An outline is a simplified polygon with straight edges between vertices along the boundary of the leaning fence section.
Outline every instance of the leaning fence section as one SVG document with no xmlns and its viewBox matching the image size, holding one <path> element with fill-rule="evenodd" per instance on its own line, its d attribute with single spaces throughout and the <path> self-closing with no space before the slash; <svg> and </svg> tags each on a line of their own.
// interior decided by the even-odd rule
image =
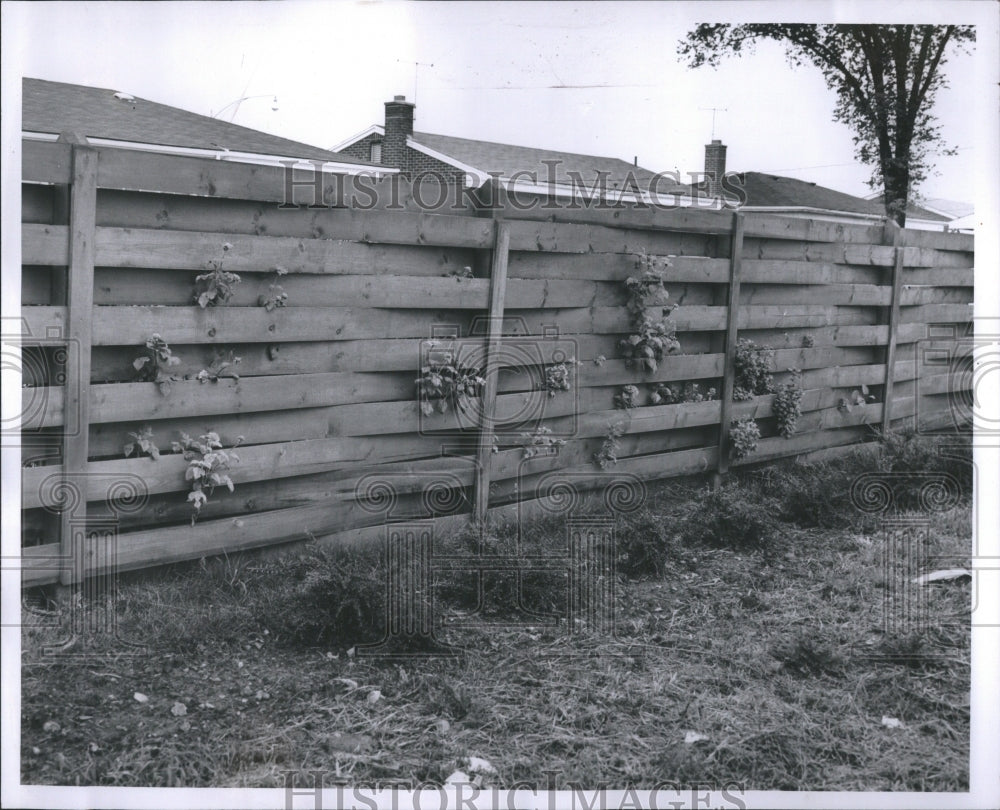
<svg viewBox="0 0 1000 810">
<path fill-rule="evenodd" d="M 334 177 L 292 186 L 280 170 L 79 145 L 25 143 L 22 197 L 22 321 L 18 336 L 24 375 L 22 437 L 24 582 L 70 581 L 107 564 L 81 540 L 101 526 L 114 534 L 116 566 L 130 569 L 313 537 L 374 537 L 386 521 L 434 517 L 457 523 L 617 482 L 704 473 L 863 441 L 889 418 L 894 426 L 949 427 L 969 395 L 970 374 L 947 358 L 949 347 L 972 337 L 973 252 L 972 237 L 710 211 L 592 210 L 520 211 L 501 203 L 423 212 L 405 188 L 380 189 L 361 200 L 327 199 Z M 797 390 L 793 431 L 774 392 Z M 760 433 L 752 453 L 741 453 L 747 421 Z M 762 363 L 757 387 L 748 376 L 748 360 Z"/>
</svg>

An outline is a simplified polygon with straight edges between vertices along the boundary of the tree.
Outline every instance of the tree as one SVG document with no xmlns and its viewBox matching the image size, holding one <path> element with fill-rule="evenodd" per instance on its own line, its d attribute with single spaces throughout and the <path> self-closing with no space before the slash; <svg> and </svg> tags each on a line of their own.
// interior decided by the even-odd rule
<svg viewBox="0 0 1000 810">
<path fill-rule="evenodd" d="M 808 61 L 820 69 L 837 98 L 833 119 L 851 127 L 857 157 L 862 163 L 872 167 L 871 188 L 882 188 L 886 214 L 902 226 L 911 191 L 925 178 L 935 152 L 954 154 L 941 143 L 940 126 L 931 111 L 937 91 L 948 84 L 942 72 L 950 49 L 967 50 L 975 38 L 974 26 L 887 25 L 701 24 L 680 42 L 679 55 L 690 67 L 717 66 L 724 55 L 752 52 L 755 41 L 766 38 L 783 43 L 790 63 L 796 67 Z"/>
</svg>

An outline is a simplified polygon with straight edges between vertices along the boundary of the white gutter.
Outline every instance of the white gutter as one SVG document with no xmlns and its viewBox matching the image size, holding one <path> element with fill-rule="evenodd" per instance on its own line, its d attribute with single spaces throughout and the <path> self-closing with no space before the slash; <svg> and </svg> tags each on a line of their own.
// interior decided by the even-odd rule
<svg viewBox="0 0 1000 810">
<path fill-rule="evenodd" d="M 682 207 L 690 207 L 695 206 L 709 208 L 704 199 L 689 195 L 664 193 L 654 194 L 633 192 L 615 189 L 606 189 L 606 193 L 598 198 L 608 202 L 641 202 L 658 205 L 674 205 Z M 517 193 L 519 192 L 564 198 L 585 197 L 581 192 L 588 190 L 577 185 L 535 183 L 519 180 L 513 182 L 501 177 L 501 182 L 507 189 Z M 710 207 L 718 207 L 717 202 Z M 586 198 L 593 198 L 593 193 Z"/>
<path fill-rule="evenodd" d="M 87 137 L 90 145 L 178 155 L 223 160 L 231 162 L 280 167 L 286 166 L 288 161 L 295 161 L 293 168 L 308 169 L 316 169 L 316 162 L 322 162 L 324 171 L 347 174 L 363 174 L 376 176 L 399 173 L 397 169 L 371 165 L 312 160 L 291 156 L 284 156 L 232 151 L 225 148 L 209 149 L 194 147 L 183 147 L 101 138 Z M 51 133 L 24 131 L 21 136 L 27 140 L 54 142 L 58 140 L 59 136 Z"/>
<path fill-rule="evenodd" d="M 843 217 L 869 220 L 873 222 L 882 222 L 887 218 L 883 215 L 858 213 L 804 206 L 746 206 L 739 206 L 735 209 L 743 212 L 758 213 L 796 213 Z"/>
<path fill-rule="evenodd" d="M 406 142 L 407 146 L 428 156 L 466 172 L 466 185 L 475 188 L 482 187 L 490 178 L 489 174 L 438 151 L 417 142 L 411 136 L 407 136 Z"/>
</svg>

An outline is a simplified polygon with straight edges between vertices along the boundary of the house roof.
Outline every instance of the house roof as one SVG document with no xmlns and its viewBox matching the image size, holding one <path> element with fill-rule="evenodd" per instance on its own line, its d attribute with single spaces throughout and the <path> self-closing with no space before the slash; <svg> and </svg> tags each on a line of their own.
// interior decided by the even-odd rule
<svg viewBox="0 0 1000 810">
<path fill-rule="evenodd" d="M 421 132 L 414 132 L 411 137 L 413 141 L 487 173 L 499 173 L 505 179 L 510 179 L 519 172 L 535 172 L 539 185 L 548 183 L 550 172 L 548 161 L 555 161 L 553 174 L 556 184 L 569 186 L 573 182 L 570 173 L 576 172 L 577 183 L 583 183 L 590 189 L 597 181 L 599 172 L 606 173 L 608 190 L 630 190 L 633 183 L 637 185 L 636 191 L 645 192 L 652 190 L 662 194 L 677 192 L 687 193 L 687 187 L 662 176 L 653 185 L 656 173 L 620 159 L 550 150 Z M 520 179 L 529 180 L 521 174 Z"/>
<path fill-rule="evenodd" d="M 737 173 L 746 196 L 745 205 L 749 207 L 788 208 L 804 208 L 849 213 L 872 217 L 885 217 L 885 210 L 880 200 L 869 200 L 798 179 L 757 172 Z M 911 204 L 907 209 L 908 216 L 925 220 L 945 222 L 948 218 Z"/>
<path fill-rule="evenodd" d="M 972 204 L 938 198 L 922 200 L 920 205 L 910 201 L 907 207 L 907 215 L 918 218 L 944 222 L 973 213 L 974 208 Z M 884 194 L 878 194 L 869 198 L 881 207 Z"/>
<path fill-rule="evenodd" d="M 56 134 L 69 131 L 88 137 L 132 142 L 158 146 L 218 150 L 362 165 L 369 164 L 323 149 L 156 102 L 107 89 L 24 77 L 22 81 L 22 131 Z"/>
</svg>

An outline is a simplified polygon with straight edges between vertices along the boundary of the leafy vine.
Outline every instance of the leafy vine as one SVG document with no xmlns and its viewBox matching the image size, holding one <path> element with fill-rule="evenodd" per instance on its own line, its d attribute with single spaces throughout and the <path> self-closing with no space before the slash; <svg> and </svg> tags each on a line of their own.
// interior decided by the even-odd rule
<svg viewBox="0 0 1000 810">
<path fill-rule="evenodd" d="M 640 257 L 640 265 L 643 271 L 641 277 L 630 277 L 624 282 L 628 296 L 627 308 L 631 315 L 632 335 L 618 343 L 628 367 L 638 364 L 640 368 L 648 372 L 654 372 L 665 354 L 680 352 L 680 345 L 677 339 L 675 325 L 667 319 L 674 307 L 669 301 L 669 294 L 665 287 L 663 275 L 657 268 L 670 266 L 669 260 L 649 256 L 643 252 Z"/>
</svg>

